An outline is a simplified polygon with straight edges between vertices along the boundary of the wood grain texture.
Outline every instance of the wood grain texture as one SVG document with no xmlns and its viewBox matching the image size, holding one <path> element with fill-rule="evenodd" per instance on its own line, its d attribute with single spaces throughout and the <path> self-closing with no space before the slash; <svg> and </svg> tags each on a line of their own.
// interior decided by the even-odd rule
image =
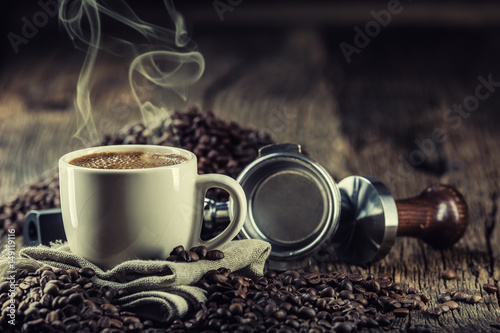
<svg viewBox="0 0 500 333">
<path fill-rule="evenodd" d="M 438 183 L 450 184 L 463 193 L 468 204 L 470 221 L 463 238 L 450 249 L 437 250 L 415 238 L 398 238 L 392 250 L 384 260 L 366 267 L 357 267 L 334 262 L 330 269 L 343 269 L 364 274 L 388 272 L 406 287 L 414 286 L 432 297 L 435 306 L 437 297 L 447 287 L 483 295 L 483 301 L 475 305 L 461 304 L 459 309 L 436 318 L 421 312 L 412 312 L 409 317 L 396 319 L 391 331 L 500 331 L 499 294 L 487 294 L 481 289 L 484 283 L 498 284 L 500 280 L 500 256 L 499 189 L 500 141 L 499 122 L 500 88 L 493 87 L 488 98 L 480 101 L 477 109 L 464 118 L 448 111 L 456 104 L 462 104 L 475 93 L 481 77 L 500 81 L 498 31 L 457 29 L 451 30 L 390 29 L 381 33 L 348 64 L 340 51 L 339 42 L 353 42 L 353 29 L 263 29 L 227 30 L 222 26 L 195 34 L 200 50 L 204 55 L 207 65 L 205 76 L 193 87 L 190 103 L 212 110 L 219 117 L 270 133 L 277 142 L 301 143 L 310 157 L 324 166 L 338 180 L 352 174 L 377 176 L 389 187 L 396 199 L 416 196 L 427 186 Z M 41 62 L 22 54 L 3 65 L 0 80 L 0 199 L 5 200 L 19 188 L 56 166 L 57 157 L 70 149 L 76 124 L 72 101 L 81 58 L 81 54 L 53 51 L 43 53 Z M 117 73 L 123 63 L 105 61 L 100 65 L 93 97 L 96 121 L 104 134 L 140 120 L 126 83 Z M 448 281 L 441 279 L 441 271 L 453 268 L 458 274 L 457 279 Z M 118 100 L 129 107 L 128 116 L 114 112 Z M 446 137 L 434 141 L 433 131 L 441 128 Z"/>
</svg>

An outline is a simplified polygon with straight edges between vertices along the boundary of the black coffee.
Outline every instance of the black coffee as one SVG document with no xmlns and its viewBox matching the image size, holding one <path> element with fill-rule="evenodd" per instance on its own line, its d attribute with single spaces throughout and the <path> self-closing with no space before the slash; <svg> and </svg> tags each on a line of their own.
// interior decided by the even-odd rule
<svg viewBox="0 0 500 333">
<path fill-rule="evenodd" d="M 70 164 L 83 167 L 99 169 L 137 169 L 152 168 L 180 164 L 188 159 L 178 154 L 172 154 L 154 153 L 138 151 L 128 151 L 126 152 L 103 152 L 86 155 L 73 159 L 68 163 Z"/>
</svg>

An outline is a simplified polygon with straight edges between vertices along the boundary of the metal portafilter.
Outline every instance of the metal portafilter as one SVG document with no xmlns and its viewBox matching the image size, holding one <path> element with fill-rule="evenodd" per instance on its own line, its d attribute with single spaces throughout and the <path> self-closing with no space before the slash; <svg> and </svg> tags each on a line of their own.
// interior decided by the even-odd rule
<svg viewBox="0 0 500 333">
<path fill-rule="evenodd" d="M 468 221 L 468 208 L 463 196 L 451 186 L 437 185 L 427 188 L 417 197 L 395 201 L 386 186 L 380 181 L 372 177 L 351 176 L 342 180 L 337 184 L 325 169 L 302 154 L 300 145 L 279 144 L 263 147 L 259 153 L 259 157 L 242 171 L 237 179 L 245 191 L 248 204 L 247 219 L 238 237 L 260 239 L 271 242 L 272 250 L 268 261 L 270 269 L 283 270 L 307 267 L 311 259 L 320 251 L 332 243 L 335 248 L 335 255 L 345 262 L 362 265 L 382 259 L 393 246 L 396 236 L 408 236 L 420 238 L 435 248 L 446 248 L 457 242 L 464 234 Z M 220 212 L 212 212 L 210 216 L 221 216 Z"/>
<path fill-rule="evenodd" d="M 396 236 L 408 236 L 421 238 L 433 247 L 444 248 L 451 246 L 461 238 L 465 231 L 468 220 L 468 209 L 463 196 L 454 188 L 444 185 L 437 185 L 427 188 L 417 197 L 395 201 L 386 186 L 374 177 L 349 176 L 337 184 L 325 169 L 302 154 L 300 146 L 291 144 L 279 144 L 263 147 L 259 153 L 259 157 L 242 171 L 237 180 L 243 188 L 247 197 L 248 206 L 247 219 L 238 238 L 262 239 L 273 245 L 268 261 L 270 269 L 280 270 L 304 268 L 313 256 L 326 246 L 333 244 L 336 256 L 345 262 L 361 265 L 382 259 L 393 246 Z M 32 245 L 38 243 L 46 244 L 55 239 L 43 230 L 48 228 L 60 236 L 55 230 L 63 230 L 60 210 L 32 211 L 26 217 L 24 231 L 25 244 Z M 205 198 L 204 221 L 215 224 L 228 223 L 231 213 L 231 202 L 220 202 Z"/>
</svg>

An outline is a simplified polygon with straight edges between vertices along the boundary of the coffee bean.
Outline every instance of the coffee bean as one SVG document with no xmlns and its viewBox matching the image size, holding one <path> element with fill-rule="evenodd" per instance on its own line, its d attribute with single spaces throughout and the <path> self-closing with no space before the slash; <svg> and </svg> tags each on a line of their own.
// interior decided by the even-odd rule
<svg viewBox="0 0 500 333">
<path fill-rule="evenodd" d="M 392 281 L 393 279 L 392 275 L 389 273 L 383 273 L 378 276 L 378 280 L 388 281 Z"/>
<path fill-rule="evenodd" d="M 177 255 L 171 255 L 165 259 L 168 261 L 172 261 L 174 262 L 176 261 L 180 261 L 180 257 Z"/>
<path fill-rule="evenodd" d="M 393 283 L 392 287 L 392 291 L 393 290 L 397 292 L 401 292 L 402 291 L 402 287 L 401 283 Z"/>
<path fill-rule="evenodd" d="M 356 294 L 355 297 L 356 302 L 357 302 L 362 305 L 362 306 L 367 307 L 369 303 L 367 299 L 362 295 L 364 294 Z"/>
<path fill-rule="evenodd" d="M 59 287 L 56 284 L 52 283 L 48 283 L 44 289 L 43 293 L 47 295 L 56 296 L 60 293 Z"/>
<path fill-rule="evenodd" d="M 92 268 L 88 267 L 84 267 L 80 269 L 79 272 L 80 275 L 87 278 L 91 278 L 95 276 L 95 272 Z"/>
<path fill-rule="evenodd" d="M 441 304 L 444 305 L 445 305 L 451 309 L 451 310 L 456 309 L 459 307 L 458 303 L 457 303 L 454 301 L 448 301 L 448 302 Z"/>
<path fill-rule="evenodd" d="M 110 318 L 106 316 L 100 318 L 97 323 L 98 323 L 98 327 L 102 329 L 109 328 L 110 326 Z"/>
<path fill-rule="evenodd" d="M 316 316 L 316 312 L 313 308 L 304 306 L 302 306 L 298 311 L 298 315 L 305 318 L 310 319 L 314 318 Z"/>
<path fill-rule="evenodd" d="M 59 320 L 59 312 L 57 311 L 50 311 L 46 316 L 46 321 L 49 321 L 47 322 L 52 323 Z"/>
<path fill-rule="evenodd" d="M 281 321 L 282 320 L 286 318 L 287 314 L 286 310 L 280 309 L 278 310 L 274 313 L 274 317 L 279 320 Z"/>
<path fill-rule="evenodd" d="M 59 276 L 58 280 L 59 280 L 66 284 L 67 283 L 71 283 L 72 281 L 70 276 L 68 275 L 63 275 Z"/>
<path fill-rule="evenodd" d="M 205 257 L 205 259 L 210 260 L 219 260 L 224 258 L 224 254 L 222 251 L 218 250 L 212 250 L 208 251 Z"/>
<path fill-rule="evenodd" d="M 373 280 L 368 280 L 366 284 L 366 288 L 368 291 L 372 291 L 376 293 L 379 293 L 381 289 L 381 287 L 379 283 L 377 281 Z"/>
<path fill-rule="evenodd" d="M 386 309 L 392 309 L 401 308 L 401 304 L 394 299 L 390 297 L 386 296 L 381 296 L 378 301 L 381 306 Z"/>
<path fill-rule="evenodd" d="M 445 303 L 440 305 L 439 306 L 443 312 L 444 313 L 448 312 L 449 310 L 450 312 L 450 307 Z"/>
<path fill-rule="evenodd" d="M 170 255 L 174 255 L 179 256 L 181 252 L 185 251 L 184 247 L 182 245 L 178 245 L 180 246 L 176 246 L 171 252 Z"/>
<path fill-rule="evenodd" d="M 416 308 L 417 306 L 416 300 L 407 299 L 402 302 L 402 307 L 407 308 L 411 310 Z M 422 300 L 421 302 L 423 303 Z"/>
<path fill-rule="evenodd" d="M 10 284 L 11 286 L 10 282 L 6 281 L 0 283 L 0 294 L 8 293 L 10 289 Z"/>
<path fill-rule="evenodd" d="M 459 291 L 455 293 L 452 298 L 455 301 L 465 301 L 466 299 L 469 295 L 467 293 L 460 291 Z"/>
<path fill-rule="evenodd" d="M 409 289 L 408 287 L 407 294 L 418 294 L 419 292 L 416 288 L 410 287 Z"/>
<path fill-rule="evenodd" d="M 392 287 L 393 283 L 391 280 L 377 280 L 382 290 L 381 291 L 384 295 L 388 296 L 389 291 Z"/>
<path fill-rule="evenodd" d="M 343 279 L 339 286 L 341 290 L 347 290 L 352 292 L 353 290 L 353 285 L 351 281 L 347 279 Z"/>
<path fill-rule="evenodd" d="M 439 307 L 429 308 L 427 311 L 428 314 L 436 316 L 440 316 L 443 312 L 443 310 L 442 308 L 438 306 Z"/>
<path fill-rule="evenodd" d="M 68 275 L 70 276 L 72 281 L 74 281 L 79 278 L 79 272 L 77 270 L 73 269 L 68 269 L 70 270 L 67 270 Z"/>
<path fill-rule="evenodd" d="M 229 306 L 229 310 L 232 314 L 236 315 L 240 315 L 243 314 L 244 309 L 242 304 L 238 303 L 233 303 Z"/>
<path fill-rule="evenodd" d="M 301 276 L 301 274 L 295 270 L 288 270 L 283 273 L 284 276 L 291 276 L 293 278 L 300 278 Z"/>
<path fill-rule="evenodd" d="M 130 324 L 127 327 L 127 332 L 140 332 L 144 331 L 144 326 L 141 322 L 138 322 Z"/>
<path fill-rule="evenodd" d="M 389 318 L 383 315 L 377 315 L 374 319 L 377 321 L 380 326 L 386 326 L 390 325 L 391 322 Z"/>
<path fill-rule="evenodd" d="M 414 308 L 425 311 L 428 310 L 428 306 L 422 301 L 420 300 L 416 300 L 416 307 Z"/>
<path fill-rule="evenodd" d="M 355 299 L 355 297 L 353 293 L 351 291 L 347 290 L 344 290 L 340 291 L 339 295 L 342 299 L 353 300 Z"/>
<path fill-rule="evenodd" d="M 473 295 L 469 295 L 465 298 L 465 302 L 472 304 L 477 303 L 482 300 L 482 296 L 478 294 L 471 294 Z"/>
<path fill-rule="evenodd" d="M 53 296 L 50 294 L 45 294 L 40 300 L 42 307 L 47 308 L 52 304 L 53 300 Z"/>
<path fill-rule="evenodd" d="M 80 285 L 83 286 L 90 282 L 90 279 L 86 277 L 80 276 L 82 277 L 80 277 L 75 280 L 75 284 L 76 283 Z"/>
<path fill-rule="evenodd" d="M 82 295 L 78 293 L 73 293 L 68 297 L 68 301 L 69 303 L 74 305 L 78 305 L 83 302 L 84 299 Z"/>
<path fill-rule="evenodd" d="M 22 327 L 21 331 L 26 332 L 35 332 L 39 331 L 39 330 L 44 323 L 44 321 L 41 317 L 37 319 L 25 322 Z"/>
<path fill-rule="evenodd" d="M 452 300 L 452 299 L 451 295 L 447 293 L 444 293 L 439 295 L 437 300 L 439 301 L 437 302 L 443 303 L 447 302 Z"/>
<path fill-rule="evenodd" d="M 107 303 L 109 304 L 103 304 L 102 303 L 101 308 L 105 313 L 106 314 L 111 314 L 118 313 L 119 311 L 119 310 L 115 305 L 111 304 Z"/>
<path fill-rule="evenodd" d="M 418 293 L 418 294 L 420 298 L 424 303 L 428 303 L 431 300 L 429 296 L 427 295 L 422 293 Z"/>
<path fill-rule="evenodd" d="M 378 321 L 376 321 L 375 318 L 374 318 L 366 316 L 362 316 L 360 320 L 360 326 L 369 327 L 373 327 L 371 328 L 378 327 L 379 325 Z"/>
<path fill-rule="evenodd" d="M 182 250 L 178 255 L 180 261 L 186 262 L 190 262 L 191 260 L 191 258 L 188 251 Z"/>
<path fill-rule="evenodd" d="M 484 283 L 483 288 L 487 293 L 493 294 L 491 293 L 496 293 L 498 291 L 498 287 L 496 285 L 490 284 L 485 284 Z"/>
<path fill-rule="evenodd" d="M 124 325 L 123 324 L 119 319 L 113 318 L 114 319 L 110 319 L 110 327 L 113 328 L 119 329 L 123 328 Z"/>
<path fill-rule="evenodd" d="M 24 319 L 27 321 L 29 321 L 37 319 L 40 317 L 39 311 L 37 308 L 33 307 L 30 307 L 24 311 Z"/>
<path fill-rule="evenodd" d="M 83 284 L 83 289 L 88 290 L 92 288 L 93 288 L 93 283 L 91 282 L 86 283 L 84 286 Z"/>
<path fill-rule="evenodd" d="M 190 249 L 190 252 L 195 252 L 199 257 L 199 259 L 204 259 L 208 251 L 206 247 L 207 246 L 198 246 Z"/>
<path fill-rule="evenodd" d="M 442 277 L 447 280 L 451 280 L 456 278 L 457 277 L 457 273 L 453 270 L 451 269 L 446 269 L 446 270 L 442 272 Z"/>
<path fill-rule="evenodd" d="M 409 314 L 409 310 L 408 308 L 400 307 L 402 308 L 398 308 L 394 309 L 393 313 L 398 317 L 403 317 L 408 315 Z"/>
<path fill-rule="evenodd" d="M 200 260 L 199 255 L 195 252 L 190 252 L 192 251 L 188 252 L 189 258 L 190 256 L 190 261 L 192 262 L 196 262 Z"/>
<path fill-rule="evenodd" d="M 63 312 L 66 317 L 69 317 L 75 315 L 77 313 L 77 309 L 76 306 L 69 304 L 65 306 L 60 310 Z"/>
<path fill-rule="evenodd" d="M 320 296 L 323 297 L 334 297 L 335 295 L 335 289 L 331 287 L 327 287 L 322 290 Z"/>
</svg>

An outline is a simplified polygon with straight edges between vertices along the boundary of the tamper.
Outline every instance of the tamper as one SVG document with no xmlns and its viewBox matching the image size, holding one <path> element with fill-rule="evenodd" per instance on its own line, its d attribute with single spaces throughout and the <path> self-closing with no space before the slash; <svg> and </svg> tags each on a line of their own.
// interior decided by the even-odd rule
<svg viewBox="0 0 500 333">
<path fill-rule="evenodd" d="M 419 195 L 413 198 L 395 201 L 386 186 L 379 180 L 371 177 L 351 176 L 340 181 L 338 185 L 341 193 L 342 201 L 341 215 L 338 228 L 332 240 L 336 250 L 336 254 L 347 262 L 362 265 L 382 259 L 389 251 L 394 244 L 396 236 L 418 237 L 435 248 L 446 248 L 451 246 L 461 238 L 465 231 L 468 221 L 468 207 L 461 193 L 449 185 L 434 185 L 427 188 Z"/>
</svg>

